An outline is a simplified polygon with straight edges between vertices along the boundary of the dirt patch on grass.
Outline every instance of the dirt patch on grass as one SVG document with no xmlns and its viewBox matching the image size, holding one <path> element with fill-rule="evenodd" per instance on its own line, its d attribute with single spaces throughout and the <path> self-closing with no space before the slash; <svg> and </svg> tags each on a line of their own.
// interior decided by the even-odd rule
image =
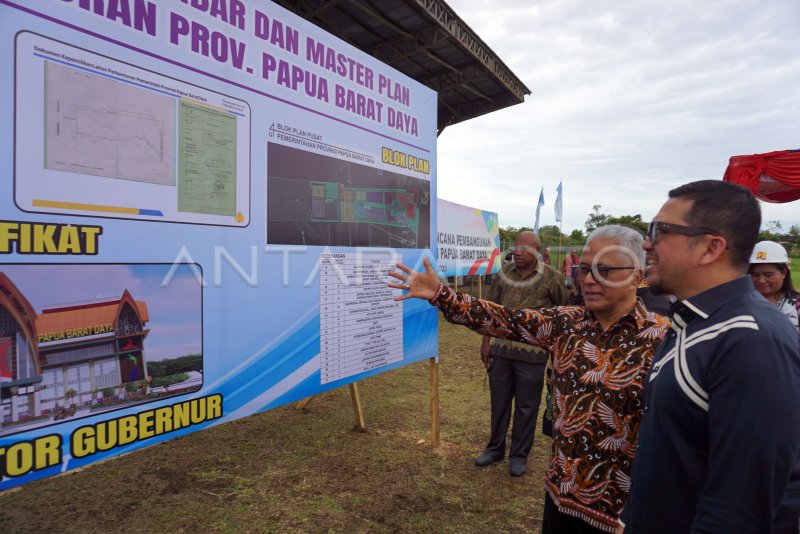
<svg viewBox="0 0 800 534">
<path fill-rule="evenodd" d="M 520 478 L 509 477 L 506 462 L 478 469 L 472 459 L 483 450 L 489 427 L 489 395 L 479 357 L 480 336 L 442 322 L 440 333 L 440 382 L 442 447 L 433 451 L 430 446 L 428 383 L 429 365 L 424 361 L 359 382 L 368 432 L 355 432 L 349 392 L 346 387 L 316 396 L 303 412 L 287 406 L 172 440 L 71 473 L 34 482 L 0 494 L 0 532 L 130 533 L 153 532 L 209 532 L 232 533 L 265 532 L 535 532 L 539 528 L 544 493 L 543 476 L 550 441 L 537 432 L 527 475 Z"/>
</svg>

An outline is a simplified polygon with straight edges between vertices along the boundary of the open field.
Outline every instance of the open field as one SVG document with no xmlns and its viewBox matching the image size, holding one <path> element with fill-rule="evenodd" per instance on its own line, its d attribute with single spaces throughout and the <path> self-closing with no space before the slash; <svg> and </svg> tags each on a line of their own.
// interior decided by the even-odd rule
<svg viewBox="0 0 800 534">
<path fill-rule="evenodd" d="M 800 291 L 800 258 L 790 258 L 791 262 L 790 270 L 791 268 L 792 279 L 795 289 Z"/>
<path fill-rule="evenodd" d="M 181 533 L 320 532 L 536 532 L 540 524 L 544 470 L 549 440 L 538 432 L 526 476 L 516 479 L 508 475 L 506 462 L 482 469 L 473 466 L 473 458 L 481 452 L 488 436 L 488 389 L 478 354 L 480 336 L 440 321 L 440 378 L 442 445 L 437 451 L 430 448 L 428 391 L 429 365 L 424 361 L 359 382 L 368 430 L 364 433 L 354 430 L 349 389 L 343 388 L 316 396 L 304 411 L 287 406 L 163 443 L 71 473 L 35 482 L 0 494 L 0 532 L 128 533 L 153 532 Z M 800 260 L 795 258 L 791 266 L 795 286 L 800 289 Z"/>
<path fill-rule="evenodd" d="M 163 443 L 72 473 L 35 482 L 0 494 L 0 532 L 128 533 L 157 532 L 179 533 L 322 532 L 536 532 L 540 523 L 548 439 L 538 432 L 526 476 L 510 478 L 506 462 L 481 469 L 472 464 L 488 437 L 488 391 L 478 353 L 480 337 L 462 328 L 440 323 L 440 377 L 442 448 L 433 451 L 430 446 L 428 394 L 429 363 L 421 362 L 359 382 L 368 430 L 364 433 L 352 430 L 353 415 L 348 387 L 316 396 L 303 412 L 287 406 Z"/>
</svg>

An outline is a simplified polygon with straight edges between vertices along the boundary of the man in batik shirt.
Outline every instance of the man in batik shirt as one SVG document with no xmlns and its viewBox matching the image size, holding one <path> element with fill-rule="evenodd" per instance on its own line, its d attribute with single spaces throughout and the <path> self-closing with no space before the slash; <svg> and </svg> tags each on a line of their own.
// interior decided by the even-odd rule
<svg viewBox="0 0 800 534">
<path fill-rule="evenodd" d="M 627 497 L 642 411 L 643 382 L 656 348 L 669 329 L 669 320 L 649 312 L 636 297 L 636 290 L 642 275 L 643 258 L 642 235 L 626 227 L 610 225 L 596 229 L 589 237 L 578 270 L 586 305 L 514 310 L 454 291 L 442 285 L 430 264 L 425 260 L 426 273 L 417 273 L 402 265 L 397 265 L 402 273 L 389 273 L 401 282 L 388 285 L 409 291 L 396 300 L 414 297 L 427 299 L 440 308 L 448 321 L 466 326 L 482 334 L 524 342 L 542 347 L 551 353 L 553 368 L 553 439 L 545 484 L 546 490 L 542 532 L 572 534 L 614 532 Z"/>
</svg>

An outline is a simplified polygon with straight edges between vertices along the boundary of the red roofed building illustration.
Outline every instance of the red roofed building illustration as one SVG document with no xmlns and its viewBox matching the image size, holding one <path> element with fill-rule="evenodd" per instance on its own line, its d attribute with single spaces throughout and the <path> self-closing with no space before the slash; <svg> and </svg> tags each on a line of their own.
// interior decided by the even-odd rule
<svg viewBox="0 0 800 534">
<path fill-rule="evenodd" d="M 65 413 L 74 414 L 76 409 L 90 409 L 93 403 L 106 396 L 123 399 L 127 396 L 126 386 L 146 379 L 147 371 L 144 353 L 144 341 L 150 330 L 146 328 L 149 318 L 146 302 L 134 300 L 126 289 L 121 297 L 45 308 L 39 315 L 6 275 L 0 272 L 0 404 L 1 408 L 0 431 L 8 431 L 10 426 L 33 419 L 55 417 Z"/>
</svg>

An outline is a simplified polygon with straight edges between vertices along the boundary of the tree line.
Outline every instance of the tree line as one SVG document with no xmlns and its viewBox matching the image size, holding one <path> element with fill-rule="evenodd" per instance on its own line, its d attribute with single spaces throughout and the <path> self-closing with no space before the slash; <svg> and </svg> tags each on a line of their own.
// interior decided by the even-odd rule
<svg viewBox="0 0 800 534">
<path fill-rule="evenodd" d="M 586 238 L 597 227 L 610 224 L 618 224 L 636 229 L 646 235 L 649 221 L 643 221 L 641 214 L 616 216 L 611 215 L 602 211 L 602 205 L 594 205 L 584 225 L 585 230 L 575 229 L 569 234 L 563 234 L 557 225 L 546 225 L 539 228 L 539 236 L 543 246 L 551 247 L 561 245 L 565 247 L 581 246 L 585 244 Z M 759 235 L 759 240 L 768 240 L 783 243 L 793 256 L 800 255 L 800 225 L 794 224 L 787 228 L 778 220 L 765 222 Z M 532 227 L 524 227 L 518 228 L 511 226 L 499 229 L 500 234 L 501 248 L 505 251 L 512 246 L 518 234 L 524 231 L 531 231 Z"/>
<path fill-rule="evenodd" d="M 163 387 L 168 388 L 172 385 L 186 381 L 189 377 L 188 372 L 193 371 L 202 373 L 203 369 L 203 365 L 202 354 L 193 354 L 175 358 L 149 362 L 147 363 L 148 373 L 152 376 L 151 387 Z"/>
</svg>

